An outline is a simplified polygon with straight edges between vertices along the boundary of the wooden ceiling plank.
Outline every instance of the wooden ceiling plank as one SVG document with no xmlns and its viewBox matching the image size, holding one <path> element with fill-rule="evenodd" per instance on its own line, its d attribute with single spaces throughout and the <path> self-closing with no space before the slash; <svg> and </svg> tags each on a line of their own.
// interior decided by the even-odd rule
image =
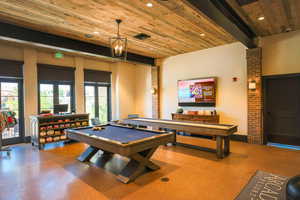
<svg viewBox="0 0 300 200">
<path fill-rule="evenodd" d="M 256 34 L 256 35 L 260 35 L 259 31 L 255 25 L 252 21 L 251 19 L 242 8 L 237 2 L 236 0 L 227 0 L 227 2 L 237 13 L 250 27 Z"/>
<path fill-rule="evenodd" d="M 193 7 L 203 13 L 210 18 L 210 19 L 215 21 L 218 25 L 222 27 L 233 36 L 242 43 L 249 48 L 255 48 L 256 46 L 254 39 L 255 35 L 244 22 L 242 22 L 238 16 L 234 13 L 233 13 L 231 8 L 229 7 L 225 1 L 217 1 L 203 0 L 199 1 L 195 0 L 184 0 L 188 3 Z"/>
<path fill-rule="evenodd" d="M 233 42 L 235 40 L 219 26 L 214 23 L 203 14 L 196 11 L 182 1 L 174 0 L 169 0 L 168 6 L 158 3 L 157 0 L 152 0 L 156 7 L 152 8 L 146 7 L 146 0 L 140 0 L 70 0 L 66 1 L 56 0 L 1 0 L 0 3 L 5 3 L 6 9 L 0 9 L 0 13 L 4 18 L 13 23 L 54 34 L 66 36 L 75 39 L 108 46 L 108 38 L 112 36 L 116 33 L 116 25 L 113 21 L 117 18 L 124 19 L 121 29 L 121 35 L 127 37 L 129 41 L 129 51 L 145 55 L 164 57 L 212 47 Z M 151 34 L 151 38 L 144 41 L 140 41 L 133 38 L 134 35 L 143 32 Z M 96 35 L 92 38 L 87 38 L 83 35 L 94 32 L 92 31 L 97 31 L 101 34 Z M 205 38 L 199 37 L 202 32 L 206 34 Z M 175 9 L 170 9 L 171 4 Z M 14 9 L 7 9 L 9 6 Z"/>
<path fill-rule="evenodd" d="M 37 20 L 41 23 L 44 21 L 40 21 L 38 20 L 43 20 L 47 19 L 48 23 L 50 20 L 50 19 L 46 17 L 48 16 L 35 15 L 37 16 L 34 16 L 30 18 L 28 18 L 29 21 L 33 21 L 31 20 L 35 21 Z M 22 9 L 17 9 L 15 13 L 17 14 L 16 16 L 20 18 L 21 17 L 25 17 L 23 16 L 18 15 L 25 12 L 20 12 L 25 10 L 21 8 Z M 91 30 L 85 30 L 84 28 L 84 33 L 81 34 L 90 33 L 93 31 Z M 56 25 L 58 25 L 55 22 L 55 20 L 53 20 L 53 24 Z M 52 27 L 51 25 L 52 29 L 56 29 L 55 28 L 57 29 L 57 27 Z M 72 29 L 71 31 L 76 31 L 76 29 Z M 12 7 L 9 7 L 9 9 L 12 9 Z M 67 26 L 66 24 L 65 27 Z M 3 8 L 2 6 L 1 8 Z M 33 13 L 32 11 L 31 13 Z"/>
<path fill-rule="evenodd" d="M 155 25 L 153 28 L 152 35 L 156 33 L 162 32 L 162 28 L 165 28 L 166 32 L 170 35 L 165 35 L 165 37 L 169 36 L 168 37 L 173 40 L 179 40 L 175 38 L 180 38 L 179 44 L 185 43 L 189 45 L 187 46 L 191 46 L 196 45 L 197 40 L 201 40 L 198 38 L 190 38 L 185 36 L 187 35 L 182 32 L 184 31 L 180 29 L 182 28 L 176 27 L 170 23 L 170 18 L 168 21 L 168 16 L 164 16 L 164 19 L 154 20 L 152 20 Z M 121 6 L 125 6 L 123 8 L 129 9 L 133 9 L 129 11 L 136 13 L 137 16 L 141 16 L 142 17 L 145 15 L 150 15 L 151 17 L 151 19 L 157 19 L 157 17 L 152 13 L 146 12 L 142 9 L 139 9 L 139 7 L 133 7 L 129 4 L 127 4 L 121 1 L 119 1 L 115 3 L 118 3 L 120 7 Z M 195 49 L 199 48 L 199 46 L 195 46 L 194 50 Z M 157 31 L 156 28 L 156 27 L 158 27 Z"/>
<path fill-rule="evenodd" d="M 198 11 L 196 11 L 187 5 L 182 1 L 176 1 L 176 4 L 172 1 L 164 1 L 156 0 L 157 3 L 167 8 L 172 11 L 177 15 L 181 17 L 181 19 L 185 21 L 185 23 L 189 23 L 193 25 L 191 29 L 196 31 L 201 34 L 202 33 L 206 34 L 207 38 L 211 38 L 215 40 L 217 39 L 220 43 L 224 44 L 224 41 L 231 43 L 231 42 L 235 41 L 231 35 L 226 32 L 220 27 L 218 27 L 213 23 L 204 15 Z M 176 5 L 177 6 L 175 8 L 174 5 Z"/>
<path fill-rule="evenodd" d="M 280 16 L 281 18 L 281 12 L 277 9 L 281 9 L 276 5 L 276 1 L 278 2 L 279 0 L 258 0 L 259 4 L 261 7 L 263 11 L 263 15 L 265 16 L 265 20 L 267 20 L 269 25 L 270 30 L 270 34 L 277 34 L 282 32 L 282 27 L 283 25 L 279 17 Z"/>
<path fill-rule="evenodd" d="M 242 8 L 251 20 L 255 25 L 260 34 L 258 35 L 262 36 L 266 36 L 271 34 L 271 30 L 269 20 L 266 16 L 265 19 L 265 20 L 260 21 L 259 22 L 258 17 L 265 16 L 263 13 L 264 13 L 258 1 L 253 3 L 242 6 Z"/>
<path fill-rule="evenodd" d="M 3 38 L 9 38 L 28 42 L 32 43 L 45 45 L 54 48 L 64 49 L 82 52 L 99 56 L 107 58 L 111 57 L 110 48 L 103 46 L 93 44 L 67 38 L 51 34 L 47 34 L 42 32 L 29 29 L 5 23 L 0 22 L 0 31 L 1 29 L 0 36 Z M 129 61 L 147 64 L 150 65 L 154 65 L 154 58 L 139 55 L 128 52 L 127 56 L 127 60 Z"/>
</svg>

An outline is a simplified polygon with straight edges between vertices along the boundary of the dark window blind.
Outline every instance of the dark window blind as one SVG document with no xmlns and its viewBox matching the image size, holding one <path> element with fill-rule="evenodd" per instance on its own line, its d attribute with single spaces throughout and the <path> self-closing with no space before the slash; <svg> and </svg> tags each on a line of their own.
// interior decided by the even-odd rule
<svg viewBox="0 0 300 200">
<path fill-rule="evenodd" d="M 39 81 L 62 81 L 73 82 L 75 78 L 74 76 L 75 68 L 68 67 L 64 67 L 52 65 L 42 64 L 38 64 L 38 77 Z"/>
<path fill-rule="evenodd" d="M 23 76 L 23 62 L 8 60 L 4 60 L 0 59 L 0 76 L 7 77 L 22 78 Z"/>
<path fill-rule="evenodd" d="M 111 81 L 111 72 L 104 71 L 90 70 L 84 70 L 84 81 L 87 82 L 105 83 L 109 83 L 110 85 Z"/>
</svg>

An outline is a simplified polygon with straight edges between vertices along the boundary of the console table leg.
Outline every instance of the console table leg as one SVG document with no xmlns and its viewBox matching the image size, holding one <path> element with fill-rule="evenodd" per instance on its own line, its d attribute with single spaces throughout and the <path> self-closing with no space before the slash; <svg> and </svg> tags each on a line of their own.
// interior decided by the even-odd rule
<svg viewBox="0 0 300 200">
<path fill-rule="evenodd" d="M 224 140 L 224 152 L 225 156 L 228 156 L 230 153 L 230 137 L 225 137 Z"/>
<path fill-rule="evenodd" d="M 223 159 L 223 137 L 221 136 L 217 136 L 216 139 L 216 144 L 217 158 L 221 159 L 222 157 Z"/>
</svg>

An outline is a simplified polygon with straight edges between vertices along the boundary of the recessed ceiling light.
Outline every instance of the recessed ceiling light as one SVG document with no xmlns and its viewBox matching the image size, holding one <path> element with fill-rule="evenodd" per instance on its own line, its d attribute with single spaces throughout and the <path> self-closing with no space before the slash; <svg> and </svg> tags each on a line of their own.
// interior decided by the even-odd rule
<svg viewBox="0 0 300 200">
<path fill-rule="evenodd" d="M 99 32 L 97 31 L 92 32 L 95 34 L 99 34 Z"/>
<path fill-rule="evenodd" d="M 200 36 L 203 37 L 206 35 L 203 33 L 201 33 Z"/>
<path fill-rule="evenodd" d="M 264 20 L 266 18 L 263 16 L 256 18 L 260 21 Z"/>
<path fill-rule="evenodd" d="M 150 2 L 145 5 L 148 7 L 153 7 L 153 4 Z"/>
</svg>

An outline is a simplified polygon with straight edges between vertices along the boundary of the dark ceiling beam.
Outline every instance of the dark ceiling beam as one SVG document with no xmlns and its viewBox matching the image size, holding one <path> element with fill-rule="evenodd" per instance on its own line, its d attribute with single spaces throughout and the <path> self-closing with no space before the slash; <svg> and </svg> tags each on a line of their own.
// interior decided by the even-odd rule
<svg viewBox="0 0 300 200">
<path fill-rule="evenodd" d="M 256 48 L 257 46 L 254 41 L 256 37 L 256 35 L 251 29 L 235 12 L 226 1 L 227 0 L 185 0 L 188 2 L 201 12 L 203 13 L 211 19 L 217 24 L 222 27 L 236 39 L 244 44 L 246 47 L 251 48 Z"/>
<path fill-rule="evenodd" d="M 111 49 L 108 47 L 94 44 L 85 42 L 64 37 L 51 34 L 33 30 L 14 25 L 6 23 L 0 22 L 0 36 L 14 39 L 46 45 L 54 47 L 72 50 L 100 56 L 112 58 L 111 53 Z M 144 56 L 128 52 L 127 56 L 127 60 L 130 61 L 155 66 L 155 59 L 151 57 Z"/>
</svg>

